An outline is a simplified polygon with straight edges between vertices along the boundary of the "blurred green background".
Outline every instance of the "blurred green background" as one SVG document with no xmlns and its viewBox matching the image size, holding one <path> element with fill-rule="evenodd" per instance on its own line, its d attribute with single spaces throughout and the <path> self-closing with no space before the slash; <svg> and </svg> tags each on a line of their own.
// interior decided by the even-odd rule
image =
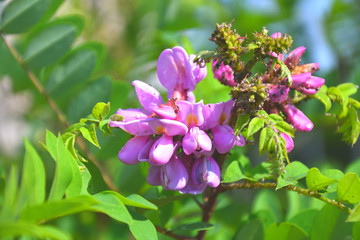
<svg viewBox="0 0 360 240">
<path fill-rule="evenodd" d="M 358 85 L 360 80 L 360 2 L 356 0 L 299 0 L 295 1 L 281 0 L 132 0 L 67 0 L 60 8 L 56 15 L 81 14 L 85 20 L 85 27 L 75 45 L 88 40 L 103 42 L 107 49 L 104 62 L 92 77 L 94 79 L 102 74 L 111 75 L 111 87 L 108 81 L 94 88 L 111 88 L 111 95 L 103 94 L 100 90 L 98 95 L 86 94 L 79 98 L 82 88 L 73 89 L 71 84 L 64 86 L 63 91 L 52 96 L 73 123 L 91 112 L 91 107 L 74 112 L 70 110 L 76 108 L 76 103 L 83 100 L 88 103 L 99 101 L 111 101 L 113 113 L 119 107 L 127 108 L 139 106 L 138 102 L 130 82 L 136 79 L 150 83 L 164 92 L 157 80 L 156 71 L 156 61 L 162 50 L 180 44 L 195 53 L 202 50 L 214 49 L 215 45 L 208 40 L 216 23 L 231 22 L 239 34 L 251 36 L 254 31 L 260 31 L 264 25 L 271 33 L 279 31 L 294 36 L 293 48 L 304 45 L 307 49 L 302 59 L 303 63 L 318 62 L 321 70 L 314 75 L 326 78 L 326 85 L 331 86 L 350 81 Z M 0 170 L 3 176 L 7 166 L 14 162 L 21 162 L 23 154 L 22 136 L 25 136 L 40 148 L 39 141 L 44 141 L 45 128 L 55 133 L 64 129 L 41 95 L 36 90 L 24 73 L 14 62 L 1 41 L 0 46 L 0 153 Z M 289 159 L 305 162 L 308 166 L 332 166 L 342 170 L 351 162 L 360 157 L 360 142 L 351 147 L 341 141 L 341 135 L 336 133 L 337 123 L 324 115 L 324 106 L 314 100 L 302 104 L 301 108 L 315 124 L 314 129 L 308 133 L 296 132 L 294 149 Z M 125 166 L 117 160 L 117 153 L 130 136 L 119 130 L 113 130 L 115 136 L 105 138 L 99 133 L 102 149 L 92 148 L 93 153 L 104 165 L 114 179 L 122 194 L 139 193 L 151 197 L 158 188 L 151 188 L 145 183 L 146 169 L 145 165 Z M 74 239 L 87 239 L 86 235 L 95 240 L 101 231 L 101 239 L 126 238 L 127 234 L 126 226 L 116 224 L 105 217 L 95 220 L 95 214 L 87 213 L 60 219 L 57 224 L 70 231 L 82 234 Z M 198 86 L 197 100 L 204 98 L 205 103 L 227 99 L 229 88 L 224 87 L 215 81 Z M 235 197 L 240 208 L 244 210 L 253 202 L 253 194 L 243 191 L 223 198 L 224 207 L 231 197 Z M 26 43 L 26 35 L 8 37 L 21 53 Z M 246 153 L 253 165 L 260 162 L 256 146 L 250 146 Z M 168 216 L 179 211 L 175 204 L 163 210 Z M 46 86 L 46 72 L 35 72 Z M 0 11 L 5 5 L 8 1 L 0 1 Z M 186 199 L 179 203 L 183 205 L 186 211 L 187 203 Z M 50 158 L 43 149 L 43 159 Z M 97 220 L 96 228 L 88 229 Z M 73 95 L 66 95 L 69 89 L 73 91 Z M 51 163 L 46 163 L 47 167 L 51 170 Z M 209 68 L 208 75 L 213 76 Z M 359 100 L 359 92 L 355 98 Z"/>
</svg>

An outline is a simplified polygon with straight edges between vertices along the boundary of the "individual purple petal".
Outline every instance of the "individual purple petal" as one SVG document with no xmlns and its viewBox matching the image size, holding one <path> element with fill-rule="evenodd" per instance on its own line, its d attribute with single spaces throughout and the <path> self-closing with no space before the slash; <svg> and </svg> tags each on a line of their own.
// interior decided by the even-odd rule
<svg viewBox="0 0 360 240">
<path fill-rule="evenodd" d="M 170 92 L 172 93 L 176 86 L 178 81 L 178 74 L 179 76 L 178 68 L 171 49 L 165 49 L 160 55 L 158 59 L 157 66 L 157 72 L 160 83 Z M 170 97 L 168 96 L 169 99 L 171 96 L 170 94 Z"/>
<path fill-rule="evenodd" d="M 299 74 L 293 75 L 291 76 L 293 81 L 292 86 L 290 87 L 296 88 L 294 87 L 302 86 L 310 79 L 311 75 L 311 73 L 301 73 L 303 74 Z"/>
<path fill-rule="evenodd" d="M 284 63 L 289 66 L 290 66 L 290 68 L 297 66 L 300 61 L 302 54 L 305 52 L 306 48 L 302 46 L 299 47 L 295 49 L 291 52 L 290 52 L 288 56 L 285 60 Z"/>
<path fill-rule="evenodd" d="M 227 123 L 230 116 L 235 103 L 235 101 L 231 99 L 224 103 L 223 113 L 222 111 L 222 113 L 219 120 L 219 124 L 223 124 L 222 125 Z"/>
<path fill-rule="evenodd" d="M 163 118 L 168 119 L 172 119 L 172 120 L 176 118 L 176 114 L 174 110 L 171 106 L 165 105 L 161 105 L 159 106 L 154 108 L 153 111 L 158 115 Z"/>
<path fill-rule="evenodd" d="M 218 125 L 219 125 L 219 119 L 223 119 L 225 117 L 221 117 L 223 113 L 224 108 L 224 104 L 222 101 L 221 103 L 211 104 L 206 104 L 203 109 L 203 114 L 205 121 L 204 126 L 203 124 L 202 129 L 206 130 L 214 127 Z"/>
<path fill-rule="evenodd" d="M 281 38 L 282 36 L 281 32 L 276 32 L 274 33 L 270 36 L 270 37 L 274 39 Z"/>
<path fill-rule="evenodd" d="M 185 100 L 193 104 L 195 104 L 196 100 L 194 93 L 191 91 L 187 91 L 187 94 Z"/>
<path fill-rule="evenodd" d="M 201 130 L 197 127 L 192 127 L 189 131 L 184 137 L 182 143 L 184 152 L 188 155 L 196 151 L 201 149 L 207 151 L 211 151 L 212 147 L 212 142 L 210 138 L 205 132 Z"/>
<path fill-rule="evenodd" d="M 201 184 L 205 182 L 211 187 L 217 187 L 220 183 L 220 169 L 218 165 L 215 160 L 211 157 L 202 157 L 197 159 L 196 159 L 192 167 L 191 176 L 192 179 L 195 184 Z"/>
<path fill-rule="evenodd" d="M 147 180 L 148 184 L 155 186 L 157 186 L 161 185 L 161 177 L 160 179 L 161 173 L 161 166 L 150 165 L 148 171 Z"/>
<path fill-rule="evenodd" d="M 196 184 L 192 181 L 191 176 L 188 180 L 187 184 L 183 189 L 179 190 L 179 192 L 185 194 L 185 193 L 194 195 L 199 194 L 201 194 L 205 189 L 207 185 L 205 182 L 201 184 Z"/>
<path fill-rule="evenodd" d="M 139 145 L 138 147 L 142 150 L 140 150 L 138 155 L 138 159 L 140 162 L 144 162 L 149 160 L 150 151 L 153 145 L 157 139 L 151 139 L 151 138 L 143 145 Z"/>
<path fill-rule="evenodd" d="M 291 152 L 294 146 L 294 142 L 292 138 L 287 134 L 285 133 L 281 133 L 280 136 L 285 140 L 286 150 L 287 148 L 287 153 Z"/>
<path fill-rule="evenodd" d="M 202 80 L 207 76 L 207 69 L 204 61 L 201 62 L 201 65 L 204 67 L 200 67 L 197 63 L 194 63 L 194 60 L 196 56 L 197 55 L 191 54 L 189 56 L 189 61 L 192 68 L 192 72 L 195 78 L 196 83 L 198 83 Z"/>
<path fill-rule="evenodd" d="M 158 77 L 161 83 L 168 91 L 168 98 L 171 98 L 172 94 L 175 89 L 182 91 L 186 89 L 191 91 L 195 89 L 196 81 L 193 75 L 192 70 L 187 53 L 183 48 L 179 47 L 175 47 L 172 49 L 167 49 L 162 52 L 159 57 L 157 65 L 157 69 Z"/>
<path fill-rule="evenodd" d="M 165 134 L 163 134 L 153 145 L 150 151 L 149 159 L 149 163 L 153 164 L 154 165 L 162 165 L 168 163 L 174 152 L 174 148 L 173 139 L 172 137 Z"/>
<path fill-rule="evenodd" d="M 174 154 L 170 161 L 166 164 L 162 166 L 161 167 L 161 172 L 160 177 L 162 184 L 166 190 L 179 190 L 185 187 L 188 181 L 189 176 L 187 171 L 185 167 L 175 154 Z"/>
<path fill-rule="evenodd" d="M 154 120 L 151 118 L 148 119 L 145 119 L 135 120 L 127 122 L 115 121 L 110 121 L 109 126 L 112 127 L 118 127 L 129 133 L 133 135 L 142 136 L 155 134 L 154 133 L 152 129 L 149 125 L 149 121 L 150 122 Z"/>
<path fill-rule="evenodd" d="M 313 73 L 317 71 L 318 69 L 319 71 L 319 64 L 317 63 L 307 63 L 309 64 L 305 64 L 297 66 L 292 70 L 297 73 L 297 72 L 302 73 L 306 72 Z"/>
<path fill-rule="evenodd" d="M 189 57 L 185 50 L 181 47 L 177 46 L 172 49 L 174 57 L 175 60 L 179 70 L 179 74 L 178 83 L 177 85 L 181 85 L 181 89 L 186 89 L 190 91 L 194 90 L 196 86 L 196 81 L 192 71 L 192 67 L 189 61 Z"/>
<path fill-rule="evenodd" d="M 287 86 L 283 85 L 270 85 L 269 90 L 269 97 L 272 102 L 276 102 L 279 103 L 284 102 L 287 98 L 289 92 L 289 88 Z"/>
<path fill-rule="evenodd" d="M 312 76 L 305 82 L 304 87 L 307 88 L 320 89 L 324 84 L 325 83 L 325 79 L 318 77 Z"/>
<path fill-rule="evenodd" d="M 119 152 L 118 157 L 120 161 L 126 164 L 130 164 L 131 165 L 139 163 L 138 159 L 138 155 L 141 149 L 141 148 L 138 147 L 143 145 L 149 140 L 150 136 L 135 136 L 126 143 Z"/>
<path fill-rule="evenodd" d="M 139 100 L 144 109 L 150 112 L 152 112 L 155 107 L 157 107 L 163 103 L 163 100 L 160 94 L 156 89 L 149 85 L 141 81 L 137 80 L 136 80 L 131 83 L 135 86 L 135 89 Z"/>
<path fill-rule="evenodd" d="M 219 125 L 211 129 L 211 133 L 212 131 L 214 145 L 217 151 L 222 154 L 227 152 L 231 150 L 234 146 L 236 141 L 236 137 L 233 130 L 230 126 L 226 125 Z"/>
<path fill-rule="evenodd" d="M 306 116 L 305 114 L 294 106 L 289 104 L 283 107 L 283 112 L 284 110 L 285 115 L 287 115 L 287 120 L 299 131 L 305 131 L 303 132 L 311 131 L 314 125 L 313 124 Z"/>
<path fill-rule="evenodd" d="M 138 108 L 136 109 L 118 109 L 116 113 L 118 115 L 120 115 L 124 117 L 124 122 L 126 122 L 134 120 L 144 119 L 148 118 L 148 113 L 143 109 Z"/>
<path fill-rule="evenodd" d="M 199 102 L 194 104 L 187 101 L 179 101 L 176 103 L 179 109 L 178 111 L 177 120 L 183 123 L 189 127 L 197 126 L 201 126 L 204 122 L 204 117 L 202 111 L 204 106 L 202 101 Z"/>
<path fill-rule="evenodd" d="M 184 137 L 182 142 L 182 146 L 185 154 L 189 155 L 195 151 L 196 151 L 197 147 L 198 147 L 197 142 L 195 138 L 191 133 L 191 128 L 190 130 Z"/>
<path fill-rule="evenodd" d="M 209 136 L 205 132 L 201 130 L 196 127 L 198 129 L 197 134 L 197 140 L 199 148 L 205 151 L 211 151 L 212 149 L 212 142 Z"/>
<path fill-rule="evenodd" d="M 181 135 L 185 135 L 188 131 L 188 130 L 187 126 L 180 122 L 175 120 L 165 119 L 151 119 L 153 120 L 149 121 L 149 126 L 152 130 L 153 134 L 157 134 L 160 135 L 164 133 L 168 135 L 169 136 Z"/>
<path fill-rule="evenodd" d="M 313 95 L 317 93 L 320 89 L 310 89 L 303 87 L 298 87 L 297 90 L 298 91 L 301 93 L 302 93 L 306 95 Z"/>
<path fill-rule="evenodd" d="M 245 138 L 240 134 L 237 136 L 236 137 L 235 145 L 240 146 L 245 146 L 246 142 Z"/>
</svg>

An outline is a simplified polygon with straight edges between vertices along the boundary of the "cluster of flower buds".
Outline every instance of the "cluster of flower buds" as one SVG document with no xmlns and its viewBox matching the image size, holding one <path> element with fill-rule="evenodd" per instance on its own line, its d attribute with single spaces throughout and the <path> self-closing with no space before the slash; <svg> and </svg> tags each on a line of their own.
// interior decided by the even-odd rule
<svg viewBox="0 0 360 240">
<path fill-rule="evenodd" d="M 283 54 L 278 46 L 277 53 L 269 51 L 265 54 L 261 51 L 262 55 L 261 58 L 269 58 L 267 70 L 264 75 L 257 76 L 253 79 L 259 80 L 259 76 L 261 81 L 251 81 L 255 84 L 246 85 L 248 81 L 241 79 L 234 80 L 234 77 L 239 76 L 234 69 L 214 58 L 213 67 L 214 77 L 223 84 L 234 87 L 240 91 L 239 96 L 235 93 L 234 98 L 241 102 L 241 106 L 246 106 L 243 99 L 246 94 L 252 92 L 253 90 L 260 91 L 259 89 L 267 89 L 268 97 L 264 99 L 259 107 L 270 113 L 283 114 L 288 122 L 292 124 L 295 129 L 299 131 L 312 131 L 313 124 L 302 111 L 295 107 L 290 96 L 290 90 L 295 90 L 298 94 L 305 95 L 312 95 L 318 92 L 325 82 L 324 78 L 315 77 L 312 74 L 319 69 L 319 63 L 314 63 L 299 65 L 300 60 L 302 55 L 305 51 L 306 47 L 299 47 L 289 53 L 284 61 Z M 278 32 L 271 35 L 269 39 L 266 34 L 266 30 L 256 35 L 258 41 L 262 39 L 267 39 L 268 44 L 272 43 L 271 39 L 276 40 L 280 47 L 282 38 L 284 38 L 284 46 L 288 46 L 291 39 L 287 35 L 284 37 Z M 287 151 L 290 152 L 293 148 L 294 144 L 292 138 L 285 133 L 281 133 L 281 137 L 285 140 Z M 287 67 L 291 76 L 291 80 L 283 77 L 283 73 L 279 62 Z M 270 49 L 272 48 L 260 47 L 259 49 Z M 241 39 L 240 43 L 243 43 L 243 39 Z M 248 100 L 250 106 L 251 99 Z M 274 64 L 275 60 L 279 61 Z"/>
<path fill-rule="evenodd" d="M 135 164 L 147 161 L 150 165 L 147 180 L 150 185 L 161 185 L 168 190 L 177 190 L 183 193 L 197 194 L 202 192 L 207 186 L 216 187 L 220 184 L 220 169 L 216 160 L 212 157 L 215 150 L 220 154 L 227 153 L 236 145 L 245 146 L 245 140 L 241 135 L 236 136 L 233 129 L 227 124 L 234 105 L 233 99 L 226 102 L 204 105 L 202 101 L 196 103 L 193 91 L 197 85 L 207 74 L 207 69 L 193 62 L 194 56 L 189 56 L 183 48 L 179 47 L 163 50 L 158 60 L 157 72 L 160 83 L 167 89 L 168 102 L 164 102 L 158 91 L 150 85 L 137 80 L 133 82 L 139 101 L 143 108 L 131 109 L 120 109 L 115 113 L 124 117 L 122 121 L 111 121 L 110 126 L 120 128 L 134 136 L 123 146 L 118 155 L 119 159 L 126 164 Z"/>
</svg>

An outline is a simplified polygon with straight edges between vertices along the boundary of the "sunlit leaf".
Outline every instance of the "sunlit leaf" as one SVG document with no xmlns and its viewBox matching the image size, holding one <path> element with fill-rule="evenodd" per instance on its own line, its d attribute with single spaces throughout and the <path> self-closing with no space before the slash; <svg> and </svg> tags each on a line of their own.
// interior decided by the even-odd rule
<svg viewBox="0 0 360 240">
<path fill-rule="evenodd" d="M 259 141 L 259 153 L 261 157 L 265 152 L 266 152 L 268 148 L 267 144 L 268 144 L 271 138 L 273 138 L 274 134 L 275 133 L 273 128 L 269 127 L 266 127 L 261 131 Z"/>
<path fill-rule="evenodd" d="M 307 174 L 309 170 L 307 166 L 306 167 L 303 163 L 296 161 L 294 161 L 287 165 L 284 172 L 278 179 L 277 189 L 279 189 L 285 186 L 290 185 L 295 185 L 299 179 L 304 178 Z"/>
<path fill-rule="evenodd" d="M 133 219 L 133 223 L 128 225 L 131 232 L 137 240 L 156 240 L 158 239 L 156 230 L 154 226 L 151 222 L 151 221 L 146 218 L 138 213 L 131 210 L 131 214 Z"/>
<path fill-rule="evenodd" d="M 350 203 L 356 203 L 360 201 L 360 180 L 358 175 L 354 173 L 347 173 L 339 180 L 338 184 L 338 188 L 337 191 L 339 200 L 342 201 L 346 201 Z"/>
<path fill-rule="evenodd" d="M 319 100 L 324 104 L 325 108 L 325 112 L 328 112 L 331 108 L 332 104 L 330 99 L 327 94 L 327 89 L 326 85 L 321 86 L 323 87 L 315 94 L 311 96 Z"/>
<path fill-rule="evenodd" d="M 92 111 L 93 116 L 97 119 L 101 120 L 102 119 L 108 115 L 110 110 L 110 103 L 98 102 L 94 107 Z"/>
<path fill-rule="evenodd" d="M 317 168 L 311 168 L 308 172 L 306 176 L 306 183 L 308 188 L 313 191 L 320 190 L 324 189 L 331 184 L 337 182 L 337 181 L 338 180 L 323 176 Z"/>
<path fill-rule="evenodd" d="M 18 210 L 21 210 L 24 206 L 29 205 L 34 205 L 39 204 L 43 202 L 45 198 L 45 171 L 43 163 L 41 159 L 34 148 L 27 139 L 24 140 L 25 144 L 26 152 L 24 161 L 22 178 L 21 183 L 17 205 Z"/>
<path fill-rule="evenodd" d="M 243 172 L 242 168 L 239 162 L 238 161 L 234 161 L 229 164 L 229 165 L 225 170 L 223 176 L 223 182 L 225 183 L 234 182 L 238 181 L 242 179 L 246 179 L 247 177 Z"/>
<path fill-rule="evenodd" d="M 99 148 L 101 148 L 98 142 L 98 140 L 96 134 L 96 127 L 94 123 L 87 125 L 86 127 L 82 127 L 79 129 L 85 139 L 89 141 L 91 143 Z"/>
<path fill-rule="evenodd" d="M 350 222 L 360 222 L 360 204 L 357 204 L 357 205 L 352 211 L 350 215 L 348 216 L 347 221 Z"/>
<path fill-rule="evenodd" d="M 98 204 L 98 201 L 90 196 L 85 195 L 81 196 L 78 196 L 61 200 L 57 200 L 46 202 L 40 205 L 33 206 L 25 209 L 21 214 L 20 219 L 22 220 L 36 223 L 46 221 L 68 215 L 85 211 L 89 211 L 93 205 Z"/>
<path fill-rule="evenodd" d="M 336 87 L 346 96 L 349 96 L 355 94 L 357 92 L 358 88 L 358 86 L 353 83 L 349 83 L 351 82 L 347 83 L 340 84 Z"/>
<path fill-rule="evenodd" d="M 247 137 L 245 138 L 248 138 L 254 134 L 261 129 L 264 125 L 264 120 L 260 118 L 256 117 L 252 119 L 249 124 L 248 128 Z"/>
<path fill-rule="evenodd" d="M 116 193 L 111 191 L 107 191 L 99 193 L 98 193 L 92 196 L 100 203 L 98 204 L 93 206 L 92 209 L 99 212 L 102 212 L 115 219 L 118 221 L 123 222 L 128 224 L 132 224 L 133 222 L 132 218 L 127 209 L 120 199 L 118 197 Z"/>
<path fill-rule="evenodd" d="M 18 174 L 19 176 L 18 168 L 14 165 L 12 166 L 11 167 L 10 172 L 7 179 L 4 192 L 4 198 L 2 202 L 1 207 L 0 218 L 8 220 L 14 218 L 13 213 L 14 215 L 15 207 L 15 203 L 18 186 Z"/>
<path fill-rule="evenodd" d="M 62 231 L 54 227 L 50 226 L 38 225 L 33 223 L 22 221 L 13 222 L 9 221 L 0 221 L 0 239 L 8 239 L 12 237 L 19 237 L 24 235 L 31 236 L 40 239 L 44 239 L 67 240 L 72 240 L 71 236 L 69 234 Z"/>
</svg>

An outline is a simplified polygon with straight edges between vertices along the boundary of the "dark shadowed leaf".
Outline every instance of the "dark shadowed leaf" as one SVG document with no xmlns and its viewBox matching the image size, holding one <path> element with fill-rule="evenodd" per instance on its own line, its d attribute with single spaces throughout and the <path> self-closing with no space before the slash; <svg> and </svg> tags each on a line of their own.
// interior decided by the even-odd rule
<svg viewBox="0 0 360 240">
<path fill-rule="evenodd" d="M 329 238 L 333 232 L 339 216 L 340 212 L 340 210 L 333 206 L 329 205 L 325 205 L 318 213 L 314 219 L 310 234 L 310 239 L 312 240 L 325 239 L 329 239 Z"/>
<path fill-rule="evenodd" d="M 48 8 L 51 0 L 17 0 L 11 2 L 4 10 L 1 17 L 0 26 L 0 30 L 5 33 L 20 33 L 28 30 L 40 20 Z"/>
<path fill-rule="evenodd" d="M 210 224 L 211 223 L 201 222 L 195 222 L 197 223 L 193 223 L 185 224 L 181 225 L 173 229 L 173 231 L 194 231 L 209 230 L 214 228 L 214 225 Z"/>
</svg>

